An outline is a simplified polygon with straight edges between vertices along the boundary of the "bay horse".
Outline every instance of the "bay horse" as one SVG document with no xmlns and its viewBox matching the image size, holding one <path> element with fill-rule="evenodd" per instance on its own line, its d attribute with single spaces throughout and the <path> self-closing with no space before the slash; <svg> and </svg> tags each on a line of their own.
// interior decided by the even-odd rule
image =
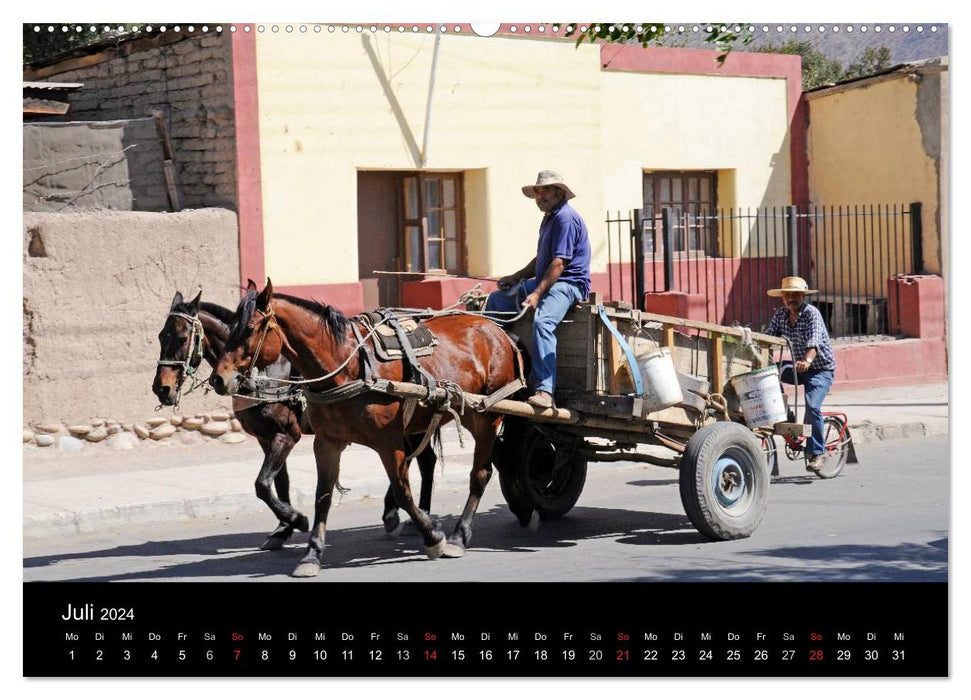
<svg viewBox="0 0 971 700">
<path fill-rule="evenodd" d="M 244 431 L 255 437 L 264 453 L 264 460 L 255 483 L 256 496 L 265 503 L 279 520 L 278 526 L 268 534 L 260 549 L 273 550 L 281 548 L 296 530 L 309 531 L 308 517 L 292 507 L 289 492 L 289 478 L 286 461 L 292 449 L 310 427 L 302 419 L 303 407 L 296 397 L 272 401 L 252 401 L 242 397 L 233 397 L 233 410 Z M 214 369 L 228 338 L 234 311 L 215 304 L 201 301 L 201 291 L 188 303 L 177 290 L 165 322 L 159 334 L 160 354 L 152 389 L 162 406 L 174 406 L 178 404 L 184 382 L 196 373 L 203 359 Z M 419 507 L 430 512 L 436 455 L 430 445 L 417 455 L 421 479 Z M 383 523 L 386 531 L 392 534 L 400 533 L 401 523 L 392 491 L 389 486 L 384 503 Z M 281 356 L 265 368 L 266 376 L 275 379 L 290 379 L 291 363 Z M 409 441 L 409 452 L 418 447 L 418 439 Z M 238 392 L 245 395 L 253 392 L 245 387 Z"/>
<path fill-rule="evenodd" d="M 322 567 L 327 519 L 339 473 L 341 452 L 351 443 L 369 447 L 379 453 L 398 505 L 410 515 L 423 539 L 429 559 L 461 557 L 472 540 L 472 522 L 492 470 L 490 458 L 502 415 L 465 409 L 460 421 L 475 439 L 468 500 L 453 533 L 448 538 L 414 502 L 410 491 L 403 438 L 405 434 L 423 434 L 435 415 L 434 407 L 419 405 L 409 417 L 402 398 L 377 391 L 366 390 L 330 403 L 309 401 L 306 409 L 313 428 L 317 478 L 314 520 L 306 552 L 291 575 L 298 577 L 315 577 Z M 251 280 L 237 311 L 227 344 L 210 380 L 217 392 L 224 395 L 234 393 L 244 373 L 274 362 L 282 353 L 305 378 L 322 380 L 309 386 L 317 392 L 355 386 L 354 382 L 366 375 L 360 349 L 370 352 L 369 341 L 358 342 L 363 324 L 348 318 L 334 307 L 283 294 L 274 294 L 270 279 L 261 292 Z M 439 341 L 434 353 L 420 360 L 428 375 L 468 392 L 489 395 L 520 379 L 516 351 L 509 337 L 494 322 L 467 314 L 435 316 L 424 323 Z M 401 382 L 408 371 L 400 360 L 380 363 L 373 368 L 375 377 Z M 451 418 L 445 413 L 443 423 Z"/>
</svg>

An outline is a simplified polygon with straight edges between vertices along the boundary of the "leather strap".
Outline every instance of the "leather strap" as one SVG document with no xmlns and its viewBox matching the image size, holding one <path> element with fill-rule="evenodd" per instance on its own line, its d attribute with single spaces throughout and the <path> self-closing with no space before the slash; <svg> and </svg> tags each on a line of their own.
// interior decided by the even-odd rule
<svg viewBox="0 0 971 700">
<path fill-rule="evenodd" d="M 625 355 L 631 371 L 634 380 L 636 396 L 644 396 L 644 391 L 643 382 L 638 369 L 636 359 L 632 350 L 618 330 L 609 319 L 606 314 L 604 306 L 601 303 L 598 307 L 598 313 L 601 319 L 619 345 Z"/>
</svg>

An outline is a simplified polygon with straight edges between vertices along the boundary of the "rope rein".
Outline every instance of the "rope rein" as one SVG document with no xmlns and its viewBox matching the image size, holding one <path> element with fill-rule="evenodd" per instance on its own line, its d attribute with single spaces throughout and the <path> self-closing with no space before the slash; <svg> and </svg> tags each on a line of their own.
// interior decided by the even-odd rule
<svg viewBox="0 0 971 700">
<path fill-rule="evenodd" d="M 319 392 L 303 387 L 332 379 L 344 371 L 352 359 L 357 356 L 383 325 L 389 325 L 400 316 L 390 313 L 376 323 L 352 319 L 351 323 L 359 323 L 367 332 L 363 336 L 354 325 L 353 330 L 357 342 L 346 358 L 333 370 L 319 377 L 298 380 L 264 377 L 262 381 L 290 387 L 292 397 L 300 402 L 304 410 L 309 402 L 320 403 L 331 403 L 353 397 L 372 390 L 383 391 L 365 366 L 365 379 L 358 379 L 332 389 Z M 425 448 L 445 413 L 450 414 L 454 420 L 458 431 L 460 446 L 464 447 L 461 429 L 461 418 L 469 404 L 463 390 L 457 383 L 447 380 L 440 380 L 437 385 L 444 390 L 444 396 L 427 403 L 435 408 L 435 415 L 420 444 L 406 459 L 411 459 Z M 459 301 L 437 312 L 419 311 L 407 315 L 423 320 L 455 315 L 485 316 L 495 323 L 511 323 L 523 317 L 531 308 L 526 306 L 520 312 L 489 312 L 494 313 L 514 313 L 514 317 L 505 321 L 498 320 L 486 314 L 455 307 L 481 302 L 480 284 L 460 297 Z M 236 393 L 232 396 L 259 403 L 281 401 L 278 397 L 264 398 L 261 391 L 254 386 L 256 369 L 255 360 L 259 356 L 271 325 L 281 334 L 282 341 L 292 354 L 296 354 L 276 320 L 271 306 L 267 312 L 258 311 L 266 319 L 253 357 L 254 361 L 250 378 L 242 383 L 257 392 L 256 396 Z M 522 376 L 522 365 L 518 350 L 512 340 L 506 336 L 510 342 Z M 496 393 L 503 397 L 510 393 L 508 386 Z M 477 411 L 487 408 L 475 406 Z"/>
<path fill-rule="evenodd" d="M 267 377 L 263 380 L 290 386 L 306 385 L 329 380 L 340 374 L 364 346 L 377 332 L 379 327 L 387 324 L 390 319 L 395 317 L 390 317 L 375 324 L 356 344 L 345 360 L 332 371 L 320 377 L 298 380 Z M 454 315 L 469 315 L 488 318 L 498 323 L 512 323 L 521 318 L 529 309 L 529 306 L 518 312 L 488 312 L 488 314 L 505 313 L 516 313 L 515 318 L 500 321 L 490 318 L 483 312 L 475 312 L 452 308 L 458 305 L 458 302 L 437 312 L 426 311 L 408 315 L 428 320 L 435 318 Z M 268 323 L 263 329 L 254 358 L 258 356 L 263 344 L 269 325 Z M 278 330 L 288 346 L 285 335 L 274 320 L 274 328 Z M 273 316 L 272 310 L 263 316 Z M 247 394 L 246 398 L 253 398 Z"/>
</svg>

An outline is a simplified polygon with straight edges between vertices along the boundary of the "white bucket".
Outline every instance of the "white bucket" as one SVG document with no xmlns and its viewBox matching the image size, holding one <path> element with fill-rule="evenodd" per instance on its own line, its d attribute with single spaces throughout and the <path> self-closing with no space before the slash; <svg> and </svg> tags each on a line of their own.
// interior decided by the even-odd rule
<svg viewBox="0 0 971 700">
<path fill-rule="evenodd" d="M 637 355 L 636 358 L 639 371 L 644 384 L 644 412 L 648 413 L 660 410 L 682 402 L 683 396 L 681 388 L 670 352 L 666 347 Z"/>
<path fill-rule="evenodd" d="M 746 424 L 751 428 L 766 427 L 786 420 L 787 414 L 779 377 L 779 371 L 775 364 L 768 367 L 732 377 L 730 381 L 738 397 Z"/>
</svg>

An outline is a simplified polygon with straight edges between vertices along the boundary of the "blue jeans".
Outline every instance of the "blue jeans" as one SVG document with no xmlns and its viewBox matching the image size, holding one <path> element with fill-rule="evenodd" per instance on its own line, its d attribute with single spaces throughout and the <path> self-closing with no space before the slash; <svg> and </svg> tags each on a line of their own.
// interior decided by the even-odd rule
<svg viewBox="0 0 971 700">
<path fill-rule="evenodd" d="M 533 324 L 532 361 L 532 376 L 531 387 L 533 391 L 544 391 L 553 394 L 556 383 L 556 343 L 555 330 L 571 307 L 584 300 L 579 288 L 569 282 L 556 282 L 541 298 L 535 312 Z M 536 277 L 520 282 L 507 289 L 493 292 L 488 296 L 484 311 L 519 312 L 524 299 L 539 285 Z"/>
<path fill-rule="evenodd" d="M 834 372 L 830 370 L 823 370 L 798 374 L 799 383 L 804 389 L 806 406 L 804 421 L 810 424 L 812 428 L 812 434 L 807 443 L 806 454 L 811 457 L 825 453 L 824 424 L 822 413 L 822 404 L 834 380 Z M 793 368 L 791 363 L 782 363 L 781 380 L 786 383 L 794 385 L 793 376 Z"/>
</svg>

